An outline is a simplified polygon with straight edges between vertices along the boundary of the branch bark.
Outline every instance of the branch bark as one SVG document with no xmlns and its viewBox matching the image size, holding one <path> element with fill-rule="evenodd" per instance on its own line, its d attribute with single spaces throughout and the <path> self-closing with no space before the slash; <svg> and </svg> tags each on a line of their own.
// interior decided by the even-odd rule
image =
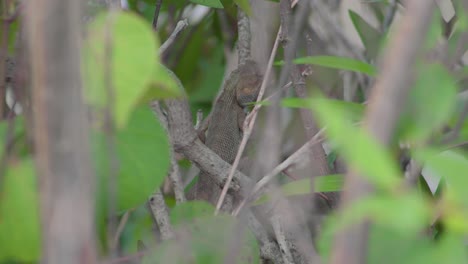
<svg viewBox="0 0 468 264">
<path fill-rule="evenodd" d="M 413 74 L 413 67 L 422 44 L 431 19 L 434 1 L 418 0 L 407 1 L 406 13 L 397 28 L 395 34 L 390 40 L 388 48 L 384 53 L 383 62 L 379 76 L 372 90 L 365 118 L 365 127 L 379 143 L 385 145 L 389 144 L 402 108 L 406 99 Z M 366 222 L 348 228 L 336 236 L 331 260 L 332 264 L 346 263 L 353 264 L 366 263 L 366 253 L 368 232 L 370 223 Z M 342 200 L 341 208 L 345 208 L 357 200 L 369 195 L 374 189 L 356 171 L 352 171 L 347 174 Z"/>
<path fill-rule="evenodd" d="M 32 98 L 34 129 L 35 156 L 40 182 L 43 247 L 43 263 L 59 264 L 64 263 L 96 263 L 96 256 L 94 232 L 94 178 L 90 164 L 88 140 L 88 124 L 85 117 L 86 112 L 82 100 L 80 65 L 80 24 L 82 1 L 68 0 L 36 0 L 28 3 L 27 18 L 29 49 L 31 53 L 32 83 Z"/>
</svg>

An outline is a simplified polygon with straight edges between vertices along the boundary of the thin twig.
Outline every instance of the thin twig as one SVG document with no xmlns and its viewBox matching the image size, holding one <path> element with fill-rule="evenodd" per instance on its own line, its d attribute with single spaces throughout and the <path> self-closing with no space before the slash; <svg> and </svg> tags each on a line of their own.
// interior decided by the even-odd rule
<svg viewBox="0 0 468 264">
<path fill-rule="evenodd" d="M 287 264 L 292 264 L 294 263 L 294 259 L 290 250 L 290 246 L 283 227 L 284 224 L 282 220 L 280 215 L 276 214 L 274 214 L 271 220 L 272 224 L 279 247 L 280 247 L 283 259 L 283 262 Z"/>
<path fill-rule="evenodd" d="M 194 128 L 198 131 L 200 127 L 203 120 L 203 112 L 200 108 L 197 112 L 196 117 L 196 122 Z"/>
<path fill-rule="evenodd" d="M 175 29 L 162 45 L 160 46 L 159 53 L 161 55 L 172 45 L 176 38 L 183 29 L 188 26 L 188 20 L 186 19 L 182 20 L 180 20 L 177 24 Z"/>
<path fill-rule="evenodd" d="M 288 90 L 288 89 L 292 87 L 292 82 L 288 82 L 288 83 L 284 85 L 284 86 L 270 94 L 270 95 L 263 100 L 264 102 L 271 101 L 275 96 L 279 95 L 283 92 Z"/>
<path fill-rule="evenodd" d="M 464 147 L 464 146 L 468 146 L 468 141 L 465 141 L 452 145 L 445 147 L 446 150 L 457 148 Z"/>
<path fill-rule="evenodd" d="M 153 17 L 152 26 L 154 31 L 158 30 L 157 29 L 157 24 L 160 11 L 162 3 L 162 0 L 156 0 L 155 9 Z"/>
<path fill-rule="evenodd" d="M 294 164 L 297 163 L 306 156 L 307 152 L 309 152 L 312 146 L 321 142 L 323 140 L 319 140 L 319 138 L 323 133 L 325 129 L 322 129 L 313 137 L 299 149 L 276 167 L 259 181 L 257 183 L 250 192 L 239 205 L 233 213 L 236 217 L 247 202 L 254 199 L 259 196 L 262 192 L 261 190 L 277 175 L 284 170 Z"/>
<path fill-rule="evenodd" d="M 115 236 L 114 236 L 112 248 L 117 248 L 119 241 L 121 235 L 127 222 L 128 222 L 128 219 L 132 210 L 127 210 L 122 217 L 118 226 Z"/>
<path fill-rule="evenodd" d="M 384 20 L 382 24 L 381 31 L 383 33 L 387 32 L 389 28 L 393 21 L 398 5 L 397 0 L 390 0 L 389 4 Z"/>
<path fill-rule="evenodd" d="M 258 96 L 256 102 L 257 103 L 252 111 L 246 118 L 244 122 L 243 127 L 244 134 L 235 159 L 219 199 L 216 208 L 215 215 L 217 215 L 226 195 L 234 174 L 237 168 L 242 154 L 246 146 L 247 141 L 249 138 L 259 110 L 261 106 L 259 103 L 262 99 L 265 92 L 267 82 L 269 79 L 273 62 L 278 47 L 280 32 L 281 34 L 281 27 L 279 27 L 277 36 L 271 53 L 267 67 Z"/>
</svg>

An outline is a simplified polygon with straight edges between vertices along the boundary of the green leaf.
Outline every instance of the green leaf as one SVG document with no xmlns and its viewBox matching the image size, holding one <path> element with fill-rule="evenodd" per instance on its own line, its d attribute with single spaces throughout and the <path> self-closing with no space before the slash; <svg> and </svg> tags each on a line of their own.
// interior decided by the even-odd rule
<svg viewBox="0 0 468 264">
<path fill-rule="evenodd" d="M 468 159 L 458 152 L 451 150 L 440 152 L 432 149 L 416 150 L 414 154 L 416 158 L 425 164 L 425 168 L 438 175 L 444 178 L 444 182 L 446 183 L 446 188 L 451 198 L 468 206 L 468 198 L 466 195 L 466 190 L 465 186 L 468 186 L 468 178 L 463 174 L 468 171 Z"/>
<path fill-rule="evenodd" d="M 158 64 L 156 71 L 153 75 L 150 82 L 149 87 L 150 89 L 147 90 L 140 102 L 142 104 L 158 99 L 172 98 L 179 97 L 183 96 L 185 92 L 182 84 L 175 74 L 170 70 L 162 64 Z"/>
<path fill-rule="evenodd" d="M 149 107 L 139 107 L 134 110 L 127 125 L 117 130 L 115 137 L 114 155 L 118 163 L 118 172 L 116 176 L 117 198 L 117 209 L 122 211 L 133 208 L 145 202 L 151 193 L 161 185 L 168 171 L 170 163 L 168 138 L 165 131 L 151 111 Z M 108 137 L 105 133 L 97 131 L 94 135 L 94 159 L 100 181 L 100 185 L 98 189 L 102 204 L 108 199 L 108 191 L 110 170 L 109 172 L 111 158 L 109 155 Z"/>
<path fill-rule="evenodd" d="M 245 225 L 240 225 L 238 220 L 225 215 L 215 216 L 196 218 L 191 222 L 176 229 L 176 233 L 184 240 L 175 240 L 167 241 L 158 245 L 150 254 L 144 257 L 143 262 L 149 264 L 168 263 L 181 264 L 185 263 L 204 264 L 212 264 L 223 263 L 227 258 L 232 263 L 237 263 L 241 264 L 248 263 L 260 263 L 259 250 L 256 240 Z M 231 254 L 234 249 L 236 254 Z"/>
<path fill-rule="evenodd" d="M 223 8 L 223 7 L 222 3 L 218 0 L 189 0 L 193 3 L 202 5 L 214 8 Z"/>
<path fill-rule="evenodd" d="M 215 208 L 210 204 L 206 202 L 202 201 L 190 201 L 185 203 L 177 205 L 170 213 L 170 217 L 172 225 L 178 225 L 192 221 L 196 218 L 201 217 L 213 215 Z"/>
<path fill-rule="evenodd" d="M 390 190 L 398 186 L 401 179 L 400 177 L 401 173 L 395 161 L 389 152 L 364 130 L 353 126 L 351 122 L 345 118 L 346 115 L 341 108 L 335 106 L 327 100 L 321 99 L 317 100 L 312 100 L 311 104 L 320 122 L 327 127 L 326 132 L 333 143 L 336 143 L 338 149 L 350 166 L 355 168 L 372 183 L 386 190 Z"/>
<path fill-rule="evenodd" d="M 431 259 L 436 261 L 432 263 L 468 263 L 468 257 L 466 249 L 466 237 L 461 234 L 451 233 L 449 233 L 442 237 L 441 241 L 439 242 L 438 246 L 434 251 L 434 257 L 435 258 Z"/>
<path fill-rule="evenodd" d="M 357 211 L 363 210 L 366 216 L 376 222 L 382 224 L 402 233 L 422 231 L 425 228 L 431 217 L 431 210 L 430 206 L 420 194 L 416 192 L 406 194 L 396 197 L 384 196 L 380 197 L 376 196 L 370 199 L 367 199 L 361 203 L 359 202 L 354 205 Z M 354 215 L 355 213 L 351 208 L 350 213 Z"/>
<path fill-rule="evenodd" d="M 98 108 L 104 109 L 111 101 L 115 109 L 111 109 L 118 127 L 123 127 L 127 122 L 133 108 L 146 91 L 154 76 L 161 68 L 157 66 L 159 42 L 153 32 L 151 26 L 140 17 L 135 14 L 126 12 L 107 12 L 100 15 L 90 24 L 84 52 L 83 69 L 86 88 L 86 97 L 89 103 Z M 108 93 L 108 88 L 112 88 L 112 97 Z M 165 81 L 162 77 L 159 81 Z"/>
<path fill-rule="evenodd" d="M 318 98 L 313 100 L 317 101 L 324 100 L 335 108 L 339 109 L 345 116 L 345 118 L 351 122 L 357 122 L 362 120 L 364 114 L 365 106 L 362 104 L 340 100 L 330 99 L 322 99 Z M 281 105 L 284 107 L 297 108 L 306 108 L 313 109 L 313 101 L 309 98 L 310 99 L 304 98 L 286 98 L 281 101 Z"/>
<path fill-rule="evenodd" d="M 36 177 L 34 167 L 34 161 L 28 158 L 15 163 L 11 162 L 1 183 L 0 196 L 0 263 L 3 260 L 15 260 L 21 262 L 35 262 L 39 260 L 40 254 L 40 228 L 38 196 Z"/>
<path fill-rule="evenodd" d="M 404 264 L 417 264 L 436 263 L 438 262 L 433 262 L 433 251 L 435 250 L 434 245 L 428 237 L 419 235 L 415 232 L 401 233 L 397 233 L 391 228 L 381 225 L 374 225 L 370 228 L 368 262 L 370 264 L 391 264 L 395 263 Z M 388 254 L 388 252 L 398 252 L 398 254 Z"/>
<path fill-rule="evenodd" d="M 343 70 L 347 70 L 364 73 L 372 77 L 376 76 L 377 72 L 376 68 L 372 65 L 361 61 L 349 58 L 344 57 L 330 56 L 313 56 L 309 57 L 298 58 L 293 61 L 296 64 L 309 64 L 326 67 Z"/>
<path fill-rule="evenodd" d="M 139 240 L 144 242 L 145 245 L 152 245 L 156 243 L 156 238 L 153 231 L 154 223 L 154 218 L 149 212 L 146 206 L 140 206 L 135 210 L 131 211 L 124 229 L 121 235 L 120 246 L 123 252 L 127 254 L 132 254 L 138 252 L 137 244 Z"/>
<path fill-rule="evenodd" d="M 249 0 L 233 0 L 242 10 L 244 12 L 250 17 L 252 14 L 251 8 L 250 5 Z"/>
<path fill-rule="evenodd" d="M 200 68 L 201 81 L 197 89 L 196 89 L 190 93 L 189 98 L 190 102 L 194 103 L 199 102 L 207 103 L 211 104 L 219 91 L 222 84 L 225 71 L 225 66 L 223 61 L 224 55 L 222 48 L 217 48 L 213 55 L 213 58 L 209 59 L 200 59 Z"/>
<path fill-rule="evenodd" d="M 356 13 L 349 9 L 349 15 L 352 22 L 357 31 L 362 42 L 366 49 L 366 53 L 369 59 L 374 59 L 377 57 L 382 37 L 379 31 L 371 26 L 362 18 Z"/>
<path fill-rule="evenodd" d="M 344 178 L 342 174 L 336 174 L 334 175 L 327 175 L 315 177 L 314 186 L 316 193 L 321 192 L 336 192 L 341 191 L 343 186 Z M 296 180 L 281 186 L 281 190 L 283 195 L 287 197 L 297 195 L 311 194 L 311 178 Z M 257 205 L 262 204 L 270 200 L 269 194 L 265 194 L 258 199 L 254 204 Z"/>
<path fill-rule="evenodd" d="M 366 263 L 373 264 L 385 264 L 396 263 L 407 264 L 446 263 L 443 261 L 434 261 L 435 246 L 428 236 L 421 235 L 421 231 L 413 229 L 403 232 L 399 231 L 395 232 L 395 228 L 379 222 L 374 221 L 369 229 L 367 257 Z M 318 242 L 318 249 L 320 254 L 323 258 L 323 263 L 329 263 L 330 254 L 332 253 L 333 239 L 337 233 L 342 231 L 342 227 L 343 220 L 341 215 L 332 215 L 325 220 Z M 381 210 L 384 211 L 386 209 L 382 203 Z M 398 254 L 388 254 L 388 252 L 398 252 Z M 370 197 L 365 199 L 367 200 L 374 198 Z M 385 212 L 383 216 L 389 216 Z M 403 200 L 411 197 L 406 197 Z M 449 262 L 452 263 L 459 263 L 457 262 Z"/>
<path fill-rule="evenodd" d="M 407 103 L 399 125 L 399 130 L 403 139 L 415 142 L 423 142 L 431 136 L 448 121 L 455 109 L 457 98 L 457 87 L 451 75 L 439 64 L 422 64 L 418 69 L 418 76 L 413 88 L 410 92 L 409 99 Z"/>
<path fill-rule="evenodd" d="M 468 199 L 465 186 L 468 184 L 468 180 L 465 176 L 465 174 L 468 170 L 468 159 L 458 152 L 450 150 L 441 152 L 431 149 L 422 149 L 415 151 L 415 156 L 421 163 L 424 162 L 426 170 L 429 170 L 436 175 L 443 177 L 444 187 L 444 191 L 442 195 L 444 199 L 444 222 L 449 229 L 457 232 L 468 233 L 468 226 L 467 222 L 468 216 Z"/>
</svg>

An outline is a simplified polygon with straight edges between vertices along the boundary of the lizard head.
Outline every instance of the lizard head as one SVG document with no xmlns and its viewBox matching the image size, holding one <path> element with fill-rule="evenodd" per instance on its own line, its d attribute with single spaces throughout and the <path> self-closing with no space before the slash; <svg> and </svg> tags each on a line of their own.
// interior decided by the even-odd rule
<svg viewBox="0 0 468 264">
<path fill-rule="evenodd" d="M 256 62 L 252 60 L 246 60 L 243 64 L 239 65 L 238 70 L 239 76 L 239 80 L 236 87 L 236 94 L 237 100 L 242 107 L 248 106 L 248 104 L 256 101 L 260 88 L 263 78 L 259 68 Z"/>
</svg>

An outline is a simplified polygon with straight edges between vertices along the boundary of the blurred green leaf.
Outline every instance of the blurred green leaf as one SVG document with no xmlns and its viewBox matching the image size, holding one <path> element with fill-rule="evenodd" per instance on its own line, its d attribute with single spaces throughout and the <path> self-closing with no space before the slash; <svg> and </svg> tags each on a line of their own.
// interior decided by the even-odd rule
<svg viewBox="0 0 468 264">
<path fill-rule="evenodd" d="M 41 250 L 40 243 L 40 239 L 39 198 L 33 158 L 29 158 L 19 161 L 14 161 L 10 162 L 6 172 L 2 179 L 0 193 L 0 262 L 7 260 L 15 260 L 21 262 L 35 262 L 39 260 Z"/>
<path fill-rule="evenodd" d="M 404 264 L 415 264 L 438 263 L 433 261 L 434 244 L 427 237 L 418 235 L 417 232 L 397 233 L 391 228 L 378 224 L 371 227 L 369 239 L 369 243 L 368 264 L 391 264 L 395 263 Z M 396 254 L 388 254 L 388 252 L 399 252 Z"/>
<path fill-rule="evenodd" d="M 246 16 L 251 16 L 252 14 L 252 13 L 250 5 L 249 0 L 232 0 L 248 15 Z"/>
<path fill-rule="evenodd" d="M 214 264 L 223 263 L 227 258 L 232 263 L 237 263 L 241 264 L 248 263 L 260 263 L 259 251 L 257 242 L 246 226 L 241 226 L 237 219 L 224 215 L 219 216 L 214 216 L 198 218 L 189 223 L 176 229 L 179 237 L 183 237 L 183 240 L 175 240 L 167 241 L 161 244 L 148 255 L 144 257 L 143 263 L 154 264 L 163 263 L 186 264 L 184 263 L 205 264 Z M 237 250 L 236 255 L 232 254 L 232 250 Z"/>
<path fill-rule="evenodd" d="M 121 128 L 116 131 L 115 146 L 111 149 L 115 150 L 115 157 L 118 163 L 118 172 L 116 176 L 117 198 L 117 209 L 123 211 L 133 208 L 145 202 L 151 193 L 161 185 L 168 171 L 170 163 L 168 138 L 164 129 L 159 123 L 149 107 L 137 107 L 132 113 L 128 123 L 125 127 Z M 106 134 L 97 130 L 93 137 L 94 141 L 94 159 L 100 181 L 98 191 L 103 203 L 107 200 L 108 196 L 110 165 L 109 148 Z"/>
<path fill-rule="evenodd" d="M 180 97 L 185 93 L 184 87 L 176 75 L 170 70 L 162 64 L 158 64 L 157 68 L 150 81 L 149 88 L 140 100 L 140 104 L 150 102 L 156 99 L 162 99 Z"/>
<path fill-rule="evenodd" d="M 214 8 L 223 8 L 223 7 L 222 3 L 218 0 L 189 0 L 193 3 L 202 5 Z"/>
<path fill-rule="evenodd" d="M 347 70 L 352 71 L 364 73 L 372 77 L 376 76 L 377 72 L 376 68 L 372 65 L 361 61 L 349 58 L 344 57 L 332 56 L 313 56 L 307 57 L 298 58 L 293 61 L 295 64 L 309 64 L 326 67 L 343 70 Z M 279 64 L 283 64 L 282 60 Z"/>
<path fill-rule="evenodd" d="M 335 174 L 333 175 L 327 175 L 315 177 L 314 186 L 316 193 L 321 192 L 337 192 L 342 190 L 344 179 L 343 175 L 339 174 Z M 281 190 L 283 195 L 287 197 L 297 195 L 303 195 L 311 193 L 311 179 L 307 178 L 290 182 L 281 186 Z M 253 204 L 256 205 L 262 204 L 270 200 L 269 194 L 264 194 Z"/>
<path fill-rule="evenodd" d="M 120 244 L 122 251 L 128 254 L 132 254 L 137 252 L 137 247 L 138 241 L 143 241 L 145 245 L 152 245 L 156 243 L 156 238 L 155 233 L 153 229 L 154 221 L 153 216 L 149 212 L 145 204 L 130 212 L 130 214 L 124 229 L 121 235 L 121 240 Z"/>
<path fill-rule="evenodd" d="M 367 244 L 367 259 L 366 263 L 373 264 L 392 264 L 390 263 L 409 264 L 444 263 L 444 262 L 434 261 L 435 244 L 426 236 L 421 235 L 420 231 L 413 230 L 406 232 L 395 232 L 394 228 L 378 222 L 373 222 L 369 229 L 369 234 Z M 340 220 L 341 216 L 337 215 L 333 215 L 326 220 L 318 242 L 318 249 L 324 263 L 328 263 L 332 251 L 333 239 L 337 232 L 341 232 Z M 388 254 L 388 252 L 394 252 L 394 254 Z"/>
<path fill-rule="evenodd" d="M 464 175 L 468 170 L 468 160 L 458 152 L 450 150 L 441 152 L 431 149 L 421 149 L 415 151 L 414 155 L 420 162 L 425 164 L 426 169 L 429 170 L 435 174 L 443 177 L 445 185 L 444 196 L 446 200 L 446 213 L 447 217 L 446 221 L 450 224 L 450 227 L 463 232 L 468 232 L 468 209 L 468 198 L 466 194 L 466 186 L 468 186 L 468 178 Z"/>
<path fill-rule="evenodd" d="M 466 237 L 460 234 L 449 233 L 444 235 L 439 243 L 437 248 L 433 251 L 434 253 L 433 263 L 468 263 L 468 257 L 466 247 Z"/>
<path fill-rule="evenodd" d="M 171 222 L 173 225 L 177 225 L 189 222 L 196 218 L 208 216 L 213 215 L 215 208 L 210 204 L 206 202 L 202 201 L 188 201 L 190 202 L 183 203 L 178 205 L 171 210 L 170 215 Z"/>
<path fill-rule="evenodd" d="M 373 60 L 377 57 L 379 50 L 381 42 L 382 37 L 380 32 L 376 29 L 368 24 L 365 20 L 356 13 L 349 9 L 349 15 L 353 24 L 357 31 L 362 42 L 366 49 L 366 53 L 368 58 Z"/>
<path fill-rule="evenodd" d="M 207 103 L 211 104 L 219 91 L 220 88 L 223 84 L 223 78 L 225 74 L 224 52 L 222 47 L 218 47 L 212 52 L 212 57 L 206 58 L 202 58 L 200 61 L 200 70 L 201 80 L 197 88 L 192 91 L 189 96 L 189 100 L 193 103 L 200 102 Z"/>
<path fill-rule="evenodd" d="M 457 87 L 451 75 L 439 64 L 423 64 L 418 69 L 418 76 L 413 88 L 410 92 L 409 99 L 401 116 L 400 129 L 401 137 L 405 140 L 416 142 L 422 142 L 431 136 L 446 123 L 454 112 L 457 100 Z"/>
<path fill-rule="evenodd" d="M 107 12 L 99 15 L 89 26 L 84 52 L 83 69 L 86 88 L 86 97 L 89 103 L 98 108 L 104 108 L 113 100 L 114 109 L 112 109 L 117 126 L 122 127 L 126 124 L 133 108 L 146 91 L 155 73 L 161 70 L 157 67 L 158 55 L 157 50 L 159 43 L 150 25 L 137 15 L 127 12 Z M 109 86 L 113 89 L 113 97 L 108 94 Z M 158 78 L 157 81 L 168 81 L 168 78 Z"/>
<path fill-rule="evenodd" d="M 362 120 L 364 113 L 365 105 L 341 100 L 329 99 L 323 99 L 319 98 L 315 99 L 299 98 L 286 98 L 281 101 L 281 106 L 285 107 L 294 108 L 306 108 L 313 109 L 313 102 L 324 100 L 333 107 L 340 110 L 344 115 L 345 118 L 351 122 L 357 122 Z"/>
<path fill-rule="evenodd" d="M 442 28 L 441 19 L 442 19 L 440 11 L 436 8 L 433 12 L 434 12 L 429 27 L 428 32 L 425 37 L 426 37 L 425 41 L 423 43 L 422 50 L 427 51 L 436 47 L 437 43 L 443 38 L 443 32 Z"/>
<path fill-rule="evenodd" d="M 394 230 L 402 233 L 411 232 L 417 232 L 423 230 L 429 222 L 431 215 L 431 211 L 430 204 L 417 192 L 413 192 L 395 197 L 389 196 L 380 196 L 376 195 L 370 198 L 359 201 L 353 205 L 347 210 L 348 215 L 343 216 L 344 221 L 351 222 L 351 219 L 362 220 L 367 218 L 378 223 L 386 226 Z"/>
<path fill-rule="evenodd" d="M 346 119 L 346 115 L 342 110 L 323 98 L 318 100 L 312 100 L 311 104 L 318 119 L 322 125 L 326 126 L 326 132 L 329 136 L 331 141 L 336 143 L 337 148 L 341 153 L 350 166 L 356 168 L 367 180 L 381 188 L 386 190 L 390 190 L 398 186 L 400 182 L 400 177 L 401 173 L 395 161 L 392 157 L 390 153 L 365 131 L 360 128 L 354 127 L 350 121 Z"/>
<path fill-rule="evenodd" d="M 174 50 L 177 50 L 180 54 L 176 57 L 178 60 L 176 65 L 173 69 L 175 74 L 181 81 L 188 94 L 190 94 L 194 88 L 199 82 L 199 71 L 198 69 L 199 63 L 206 55 L 204 51 L 205 47 L 207 44 L 207 34 L 206 29 L 208 26 L 209 19 L 203 19 L 193 33 L 186 36 L 181 36 L 181 42 L 174 45 Z M 187 42 L 191 45 L 182 45 Z"/>
</svg>

